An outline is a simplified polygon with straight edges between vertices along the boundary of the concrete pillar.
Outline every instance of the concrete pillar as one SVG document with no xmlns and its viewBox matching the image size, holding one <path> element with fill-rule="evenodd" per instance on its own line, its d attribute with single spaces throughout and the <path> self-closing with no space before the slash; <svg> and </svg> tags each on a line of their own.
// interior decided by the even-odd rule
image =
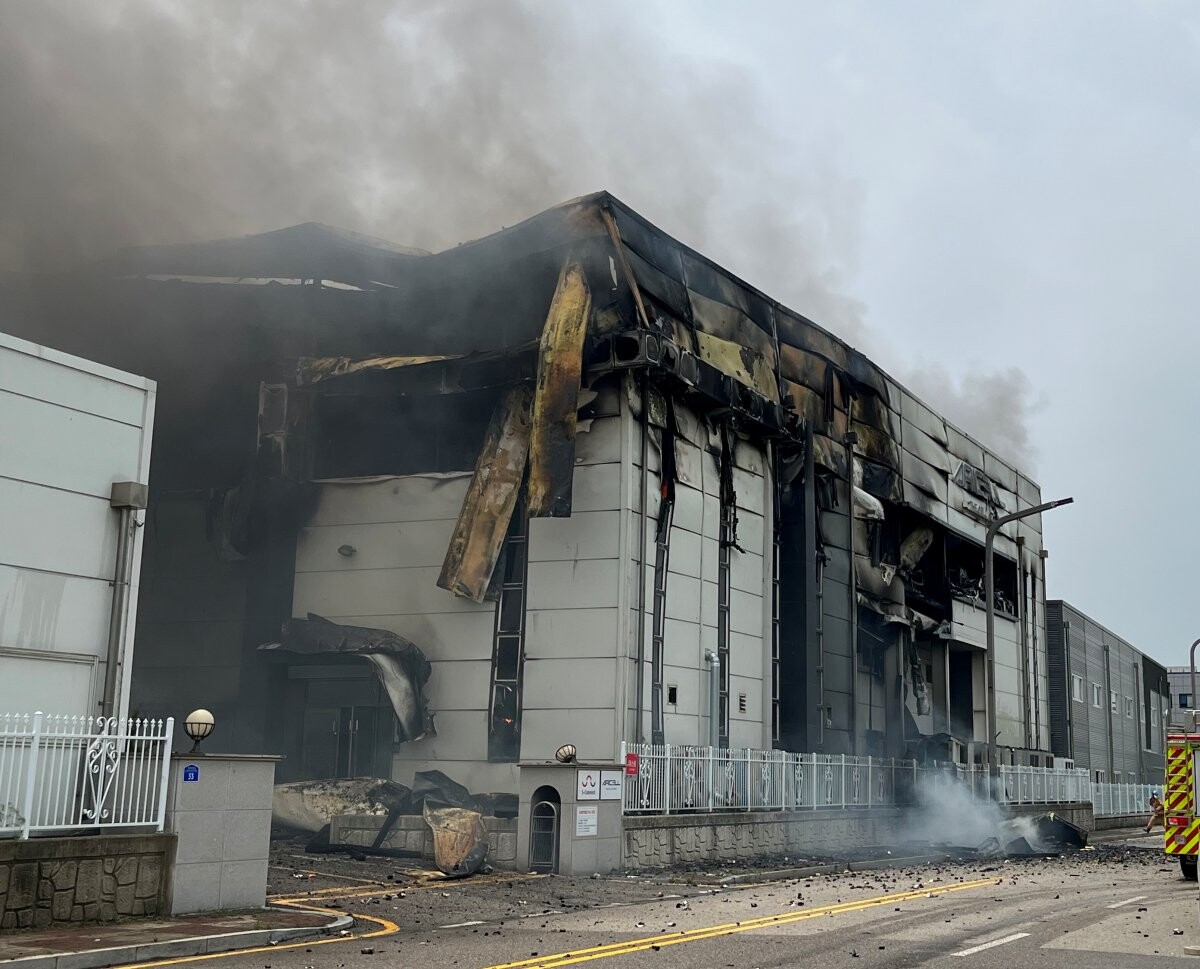
<svg viewBox="0 0 1200 969">
<path fill-rule="evenodd" d="M 542 787 L 551 787 L 558 793 L 561 805 L 558 843 L 559 873 L 566 875 L 590 875 L 594 873 L 607 873 L 622 867 L 622 817 L 623 765 L 611 763 L 595 764 L 573 764 L 539 763 L 520 765 L 520 800 L 517 845 L 517 863 L 519 868 L 528 869 L 530 855 L 530 824 L 533 795 Z"/>
<path fill-rule="evenodd" d="M 166 911 L 172 915 L 229 909 L 262 907 L 265 903 L 275 766 L 279 758 L 272 755 L 172 754 L 168 790 L 165 830 L 178 836 L 176 852 L 166 886 Z"/>
</svg>

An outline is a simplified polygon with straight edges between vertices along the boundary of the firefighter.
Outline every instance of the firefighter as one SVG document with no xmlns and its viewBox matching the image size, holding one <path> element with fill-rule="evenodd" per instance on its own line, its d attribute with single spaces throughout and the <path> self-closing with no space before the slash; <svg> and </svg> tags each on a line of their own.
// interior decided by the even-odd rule
<svg viewBox="0 0 1200 969">
<path fill-rule="evenodd" d="M 1149 834 L 1155 825 L 1163 826 L 1164 822 L 1164 806 L 1157 791 L 1153 791 L 1148 802 L 1152 812 L 1150 818 L 1145 826 L 1145 831 Z"/>
</svg>

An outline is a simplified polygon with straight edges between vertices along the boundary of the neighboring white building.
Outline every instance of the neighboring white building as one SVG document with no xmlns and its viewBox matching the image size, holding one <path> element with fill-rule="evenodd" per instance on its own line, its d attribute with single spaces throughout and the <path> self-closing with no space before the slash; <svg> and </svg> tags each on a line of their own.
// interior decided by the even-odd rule
<svg viewBox="0 0 1200 969">
<path fill-rule="evenodd" d="M 156 390 L 154 382 L 0 333 L 0 669 L 0 712 L 124 716 L 127 712 L 142 543 L 141 515 L 148 481 Z M 126 536 L 124 583 L 117 572 L 121 535 Z M 109 677 L 110 652 L 118 667 Z"/>
</svg>

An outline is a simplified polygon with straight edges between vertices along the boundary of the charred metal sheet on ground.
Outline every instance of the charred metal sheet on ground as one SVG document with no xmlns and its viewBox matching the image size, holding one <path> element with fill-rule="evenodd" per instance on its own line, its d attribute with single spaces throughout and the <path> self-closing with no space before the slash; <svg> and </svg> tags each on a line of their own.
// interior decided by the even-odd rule
<svg viewBox="0 0 1200 969">
<path fill-rule="evenodd" d="M 450 877 L 465 877 L 474 874 L 484 866 L 489 848 L 488 834 L 481 815 L 475 811 L 454 807 L 432 808 L 427 801 L 422 813 L 433 834 L 435 864 L 442 873 Z"/>
<path fill-rule="evenodd" d="M 591 313 L 591 296 L 582 267 L 576 262 L 564 267 L 547 315 L 541 341 L 538 373 L 533 409 L 529 451 L 529 514 L 534 517 L 566 517 L 570 515 L 575 461 L 575 444 L 579 391 L 581 386 L 583 345 Z"/>
<path fill-rule="evenodd" d="M 397 718 L 405 741 L 419 740 L 427 734 L 427 704 L 422 692 L 431 674 L 431 665 L 421 650 L 414 644 L 391 631 L 336 623 L 310 613 L 307 619 L 290 619 L 283 625 L 281 643 L 263 645 L 261 649 L 281 649 L 302 654 L 339 653 L 360 656 L 375 666 Z"/>
<path fill-rule="evenodd" d="M 528 387 L 520 386 L 509 392 L 496 408 L 480 451 L 471 483 L 458 518 L 437 584 L 441 588 L 476 602 L 483 602 L 522 486 L 530 445 L 530 414 L 532 395 Z"/>
</svg>

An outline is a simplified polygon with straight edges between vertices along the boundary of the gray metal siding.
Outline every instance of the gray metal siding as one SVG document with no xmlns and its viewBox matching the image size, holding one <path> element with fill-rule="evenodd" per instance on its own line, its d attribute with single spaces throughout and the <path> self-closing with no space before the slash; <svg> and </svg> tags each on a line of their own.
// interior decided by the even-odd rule
<svg viewBox="0 0 1200 969">
<path fill-rule="evenodd" d="M 1070 675 L 1068 669 L 1061 602 L 1051 602 L 1046 605 L 1046 639 L 1047 643 L 1051 742 L 1051 749 L 1056 757 L 1072 757 L 1069 732 L 1071 696 Z"/>
</svg>

